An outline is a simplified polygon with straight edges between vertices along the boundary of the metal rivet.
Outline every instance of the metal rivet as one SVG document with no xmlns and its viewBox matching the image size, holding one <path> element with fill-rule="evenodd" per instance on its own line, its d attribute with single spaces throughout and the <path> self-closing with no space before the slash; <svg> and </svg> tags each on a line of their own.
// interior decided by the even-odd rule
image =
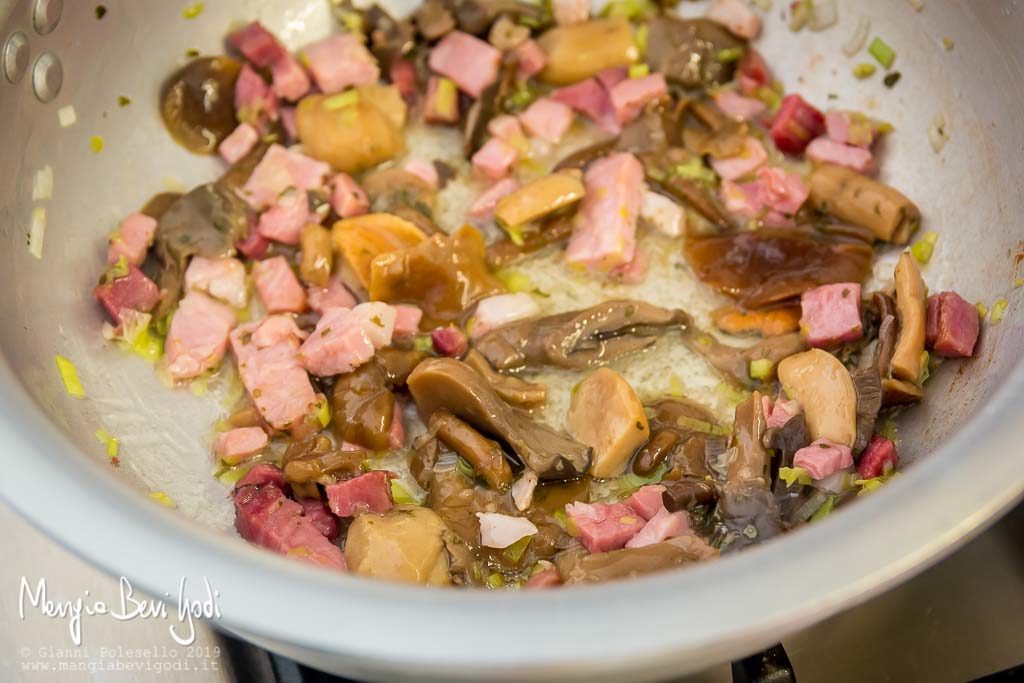
<svg viewBox="0 0 1024 683">
<path fill-rule="evenodd" d="M 61 17 L 63 8 L 63 0 L 36 0 L 33 15 L 33 24 L 37 33 L 41 35 L 46 35 L 55 29 Z"/>
<path fill-rule="evenodd" d="M 30 51 L 27 37 L 20 31 L 12 34 L 7 40 L 4 46 L 2 57 L 3 62 L 2 66 L 5 77 L 11 83 L 18 83 L 26 72 L 29 63 Z"/>
<path fill-rule="evenodd" d="M 50 102 L 57 96 L 62 85 L 63 75 L 61 62 L 53 53 L 45 52 L 37 59 L 33 68 L 33 88 L 38 99 L 43 102 Z"/>
</svg>

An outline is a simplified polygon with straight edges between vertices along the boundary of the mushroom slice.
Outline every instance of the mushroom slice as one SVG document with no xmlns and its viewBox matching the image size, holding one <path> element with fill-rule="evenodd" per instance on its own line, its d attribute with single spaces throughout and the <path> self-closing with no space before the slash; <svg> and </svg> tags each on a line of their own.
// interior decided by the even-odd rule
<svg viewBox="0 0 1024 683">
<path fill-rule="evenodd" d="M 427 421 L 436 411 L 445 410 L 468 423 L 486 437 L 496 439 L 509 448 L 523 464 L 538 473 L 542 480 L 573 478 L 586 470 L 590 462 L 590 448 L 531 418 L 529 414 L 502 401 L 487 381 L 466 364 L 450 358 L 428 359 L 419 364 L 409 377 L 407 384 L 422 417 Z"/>
<path fill-rule="evenodd" d="M 851 447 L 856 443 L 857 422 L 857 393 L 852 379 L 846 367 L 832 355 L 819 349 L 812 349 L 784 359 L 779 365 L 778 374 L 784 390 L 791 399 L 797 400 L 804 411 L 812 440 L 825 439 Z"/>
<path fill-rule="evenodd" d="M 416 245 L 426 239 L 422 231 L 412 223 L 389 213 L 375 213 L 342 219 L 333 225 L 333 234 L 336 245 L 343 255 L 347 264 L 352 270 L 359 284 L 365 288 L 369 287 L 373 261 L 377 256 Z"/>
<path fill-rule="evenodd" d="M 831 164 L 823 164 L 814 170 L 809 179 L 809 204 L 819 211 L 833 215 L 841 221 L 851 223 L 870 229 L 876 238 L 898 244 L 906 244 L 910 236 L 917 228 L 920 222 L 920 211 L 914 203 L 896 189 L 847 168 Z"/>
<path fill-rule="evenodd" d="M 570 433 L 581 442 L 593 448 L 593 458 L 590 470 L 591 476 L 598 478 L 614 477 L 622 473 L 634 452 L 649 439 L 650 430 L 643 406 L 633 389 L 621 374 L 608 368 L 600 368 L 580 382 L 573 393 L 567 418 Z"/>
<path fill-rule="evenodd" d="M 636 61 L 638 53 L 631 25 L 625 17 L 617 16 L 552 28 L 538 37 L 537 41 L 546 56 L 546 65 L 539 76 L 542 81 L 554 85 L 569 85 L 586 79 L 607 68 L 627 66 Z"/>
<path fill-rule="evenodd" d="M 438 439 L 470 463 L 475 471 L 486 480 L 489 486 L 500 491 L 508 489 L 512 481 L 512 472 L 501 447 L 498 443 L 484 437 L 469 425 L 445 410 L 438 410 L 429 418 L 428 427 L 436 434 Z"/>
<path fill-rule="evenodd" d="M 498 370 L 520 368 L 529 365 L 550 365 L 573 369 L 581 369 L 606 364 L 626 354 L 642 350 L 654 344 L 659 334 L 674 328 L 684 329 L 689 323 L 689 317 L 684 311 L 665 309 L 635 300 L 610 300 L 586 309 L 516 322 L 487 332 L 474 344 L 479 352 Z"/>
<path fill-rule="evenodd" d="M 542 384 L 528 382 L 518 377 L 499 373 L 493 369 L 485 357 L 472 348 L 464 357 L 463 361 L 487 380 L 501 398 L 510 404 L 529 408 L 538 406 L 545 403 L 547 395 L 547 387 Z"/>
<path fill-rule="evenodd" d="M 900 257 L 895 270 L 896 303 L 900 320 L 900 330 L 891 362 L 891 373 L 896 378 L 914 384 L 920 384 L 922 358 L 925 348 L 925 327 L 926 315 L 925 286 L 915 258 L 908 252 L 903 252 Z"/>
<path fill-rule="evenodd" d="M 350 570 L 357 574 L 388 580 L 434 585 L 447 585 L 451 583 L 448 558 L 442 538 L 446 526 L 439 516 L 430 509 L 409 505 L 401 505 L 383 515 L 363 514 L 356 517 L 349 528 L 345 545 L 345 558 Z"/>
<path fill-rule="evenodd" d="M 514 237 L 524 227 L 554 213 L 576 204 L 583 198 L 585 191 L 579 170 L 567 170 L 542 177 L 531 182 L 499 200 L 494 211 L 494 216 L 499 226 Z"/>
</svg>

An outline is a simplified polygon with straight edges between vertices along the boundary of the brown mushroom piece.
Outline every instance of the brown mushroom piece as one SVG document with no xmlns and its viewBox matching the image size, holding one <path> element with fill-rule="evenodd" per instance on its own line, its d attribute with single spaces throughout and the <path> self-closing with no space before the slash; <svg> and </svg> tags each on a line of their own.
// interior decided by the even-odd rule
<svg viewBox="0 0 1024 683">
<path fill-rule="evenodd" d="M 807 349 L 806 339 L 800 333 L 791 333 L 768 338 L 748 347 L 734 347 L 720 342 L 708 333 L 692 328 L 683 333 L 683 341 L 691 351 L 703 357 L 732 384 L 743 387 L 751 387 L 758 383 L 750 376 L 750 366 L 754 361 L 767 360 L 771 364 L 769 374 L 765 381 L 771 381 L 777 372 L 778 364 L 784 359 Z"/>
<path fill-rule="evenodd" d="M 809 180 L 809 202 L 816 210 L 834 216 L 839 220 L 870 229 L 877 239 L 905 245 L 920 223 L 920 211 L 914 203 L 896 189 L 845 167 L 831 164 L 822 164 L 813 171 Z"/>
<path fill-rule="evenodd" d="M 644 167 L 646 177 L 648 181 L 657 185 L 669 195 L 695 210 L 706 219 L 719 228 L 726 229 L 733 227 L 733 219 L 713 190 L 705 184 L 676 173 L 675 168 L 699 158 L 681 147 L 671 147 L 666 149 L 639 154 L 639 158 Z"/>
<path fill-rule="evenodd" d="M 332 416 L 334 432 L 339 439 L 347 442 L 359 444 L 369 449 L 378 451 L 387 449 L 389 442 L 389 432 L 394 418 L 395 398 L 388 388 L 385 375 L 375 363 L 367 363 L 349 373 L 337 376 L 332 393 Z"/>
<path fill-rule="evenodd" d="M 536 407 L 545 403 L 547 396 L 547 387 L 542 384 L 528 382 L 518 377 L 499 373 L 493 369 L 487 359 L 475 349 L 471 349 L 462 360 L 488 381 L 497 394 L 509 404 L 529 408 Z"/>
<path fill-rule="evenodd" d="M 718 489 L 713 483 L 703 479 L 688 478 L 676 481 L 663 481 L 662 485 L 666 488 L 662 495 L 662 500 L 668 512 L 688 511 L 698 507 L 714 503 L 718 497 Z"/>
<path fill-rule="evenodd" d="M 386 580 L 433 585 L 447 585 L 451 583 L 448 558 L 442 538 L 446 526 L 439 516 L 431 509 L 403 504 L 382 515 L 363 514 L 356 517 L 347 532 L 344 552 L 348 568 L 356 574 Z"/>
<path fill-rule="evenodd" d="M 580 442 L 592 448 L 593 453 L 589 474 L 596 478 L 610 478 L 623 473 L 629 460 L 638 447 L 647 442 L 650 432 L 648 421 L 643 406 L 632 387 L 620 373 L 608 368 L 600 368 L 579 382 L 573 392 L 567 416 L 567 425 L 572 436 Z"/>
<path fill-rule="evenodd" d="M 501 268 L 517 260 L 527 254 L 535 252 L 546 247 L 566 240 L 571 236 L 573 229 L 573 221 L 571 216 L 557 216 L 542 223 L 540 229 L 523 234 L 521 243 L 517 244 L 508 238 L 499 239 L 488 246 L 486 254 L 487 262 L 492 268 Z"/>
<path fill-rule="evenodd" d="M 305 283 L 322 287 L 326 287 L 333 268 L 333 244 L 330 230 L 320 225 L 311 223 L 303 227 L 300 236 L 301 259 L 299 270 L 300 276 Z"/>
<path fill-rule="evenodd" d="M 494 211 L 494 218 L 501 228 L 514 237 L 521 237 L 524 230 L 536 230 L 535 223 L 555 213 L 566 210 L 581 201 L 585 193 L 581 172 L 577 170 L 569 170 L 550 174 L 537 179 L 512 192 L 499 200 Z"/>
<path fill-rule="evenodd" d="M 530 38 L 531 32 L 529 27 L 518 23 L 508 14 L 503 14 L 492 24 L 488 36 L 488 42 L 498 49 L 504 52 L 512 50 Z"/>
<path fill-rule="evenodd" d="M 156 257 L 159 263 L 158 282 L 163 295 L 153 315 L 155 320 L 163 319 L 178 302 L 182 290 L 184 274 L 189 260 L 194 255 L 215 259 L 234 255 L 237 251 L 235 245 L 248 235 L 252 218 L 251 209 L 235 192 L 219 183 L 209 183 L 195 188 L 162 208 L 154 240 Z"/>
<path fill-rule="evenodd" d="M 488 382 L 466 364 L 450 358 L 434 358 L 420 363 L 408 379 L 408 386 L 422 418 L 428 420 L 437 410 L 446 410 L 469 424 L 486 437 L 497 440 L 514 453 L 523 464 L 538 473 L 541 479 L 565 479 L 574 477 L 586 471 L 590 461 L 590 449 L 568 437 L 535 420 L 527 412 L 503 402 Z"/>
<path fill-rule="evenodd" d="M 409 221 L 389 213 L 372 213 L 343 219 L 334 224 L 332 231 L 335 243 L 344 258 L 342 277 L 350 284 L 365 289 L 370 287 L 374 259 L 380 256 L 415 246 L 426 239 L 424 233 L 415 225 Z"/>
<path fill-rule="evenodd" d="M 766 448 L 773 449 L 781 456 L 777 465 L 782 466 L 791 466 L 793 457 L 798 450 L 810 444 L 812 440 L 808 430 L 805 413 L 799 413 L 788 420 L 781 426 L 767 429 L 762 441 Z"/>
<path fill-rule="evenodd" d="M 369 293 L 370 299 L 392 303 L 411 303 L 419 306 L 424 312 L 422 324 L 428 328 L 453 322 L 471 305 L 484 297 L 505 292 L 505 286 L 488 271 L 485 259 L 485 245 L 480 232 L 470 226 L 463 226 L 450 235 L 436 234 L 412 246 L 380 255 L 373 259 L 371 266 Z"/>
<path fill-rule="evenodd" d="M 401 349 L 389 347 L 376 350 L 374 357 L 374 363 L 381 369 L 388 385 L 392 388 L 403 388 L 406 384 L 408 377 L 418 364 L 428 357 L 425 352 L 413 349 Z"/>
<path fill-rule="evenodd" d="M 760 308 L 799 296 L 803 291 L 825 284 L 840 282 L 862 282 L 869 273 L 873 254 L 871 246 L 859 240 L 850 240 L 826 234 L 811 227 L 767 228 L 688 240 L 685 249 L 686 258 L 698 279 L 750 308 Z"/>
<path fill-rule="evenodd" d="M 286 479 L 294 485 L 317 483 L 326 484 L 332 483 L 339 478 L 355 476 L 361 472 L 361 464 L 368 454 L 364 451 L 337 451 L 329 438 L 322 436 L 316 436 L 302 441 L 294 441 L 287 446 L 282 461 L 282 468 Z"/>
<path fill-rule="evenodd" d="M 804 411 L 812 440 L 827 439 L 834 443 L 853 447 L 856 441 L 857 409 L 857 392 L 850 374 L 844 365 L 834 356 L 820 349 L 813 349 L 788 357 L 779 364 L 778 376 L 784 390 L 790 398 L 797 401 Z"/>
<path fill-rule="evenodd" d="M 546 64 L 539 76 L 542 81 L 554 85 L 569 85 L 590 77 L 607 68 L 627 66 L 636 61 L 639 56 L 631 25 L 625 17 L 618 16 L 592 20 L 576 24 L 560 26 L 547 30 L 536 39 L 545 54 Z"/>
<path fill-rule="evenodd" d="M 745 47 L 745 42 L 735 37 L 719 24 L 706 19 L 683 19 L 667 15 L 659 15 L 649 22 L 646 54 L 645 58 L 652 72 L 662 72 L 667 79 L 690 89 L 705 88 L 711 85 L 727 82 L 732 78 L 735 67 L 735 61 L 722 61 L 721 54 Z"/>
<path fill-rule="evenodd" d="M 909 404 L 918 402 L 923 399 L 924 395 L 923 389 L 919 385 L 893 378 L 887 378 L 882 380 L 882 406 L 886 407 Z"/>
<path fill-rule="evenodd" d="M 727 463 L 726 479 L 721 489 L 716 512 L 726 531 L 725 543 L 730 551 L 739 549 L 756 541 L 764 540 L 780 533 L 782 528 L 779 509 L 770 489 L 771 475 L 771 458 L 762 441 L 767 428 L 760 393 L 756 391 L 736 407 L 731 455 Z"/>
<path fill-rule="evenodd" d="M 296 125 L 306 153 L 313 158 L 329 163 L 335 170 L 350 173 L 360 172 L 395 157 L 405 149 L 403 130 L 406 118 L 406 105 L 396 86 L 364 85 L 340 94 L 330 95 L 317 94 L 305 96 L 299 103 L 296 112 Z"/>
<path fill-rule="evenodd" d="M 913 384 L 920 384 L 922 369 L 922 360 L 925 349 L 925 335 L 926 313 L 925 286 L 916 259 L 906 250 L 900 256 L 895 269 L 896 304 L 899 314 L 900 330 L 891 361 L 891 371 L 894 378 Z"/>
<path fill-rule="evenodd" d="M 701 561 L 716 557 L 718 552 L 697 536 L 690 534 L 639 548 L 626 548 L 606 552 L 588 553 L 581 547 L 571 548 L 555 556 L 554 562 L 561 578 L 565 584 L 596 583 L 618 579 L 633 578 L 637 576 L 680 566 L 687 563 Z"/>
<path fill-rule="evenodd" d="M 680 435 L 676 430 L 663 429 L 652 432 L 650 440 L 637 451 L 634 457 L 632 469 L 635 474 L 642 477 L 649 476 L 659 468 L 669 457 L 679 444 L 681 439 Z"/>
<path fill-rule="evenodd" d="M 573 169 L 583 169 L 591 162 L 605 156 L 613 151 L 617 148 L 618 138 L 610 138 L 585 147 L 576 151 L 561 159 L 553 168 L 554 172 Z"/>
<path fill-rule="evenodd" d="M 456 25 L 455 19 L 441 0 L 425 0 L 414 13 L 415 24 L 420 33 L 429 41 L 437 40 L 454 29 Z"/>
<path fill-rule="evenodd" d="M 856 427 L 856 440 L 851 450 L 854 455 L 861 453 L 867 446 L 873 434 L 879 411 L 881 410 L 883 397 L 881 376 L 874 367 L 854 369 L 850 374 L 857 394 L 856 413 L 857 418 Z"/>
<path fill-rule="evenodd" d="M 428 217 L 432 216 L 436 203 L 436 190 L 422 177 L 400 168 L 393 167 L 384 169 L 371 171 L 363 176 L 360 184 L 370 201 L 372 212 L 392 213 L 396 210 L 405 207 L 414 209 Z"/>
<path fill-rule="evenodd" d="M 506 491 L 512 483 L 512 472 L 501 447 L 497 442 L 486 438 L 466 423 L 445 410 L 438 410 L 431 415 L 428 422 L 428 428 L 436 435 L 439 440 L 467 461 L 480 476 L 493 488 L 500 491 Z"/>
<path fill-rule="evenodd" d="M 202 154 L 214 154 L 219 145 L 237 126 L 234 103 L 234 89 L 241 67 L 240 62 L 228 56 L 197 57 L 174 73 L 164 85 L 161 95 L 161 112 L 165 126 L 176 141 L 190 151 Z"/>
<path fill-rule="evenodd" d="M 712 321 L 717 329 L 732 335 L 756 335 L 764 337 L 770 337 L 798 331 L 801 312 L 799 305 L 783 305 L 765 309 L 748 310 L 735 306 L 724 306 L 711 311 Z"/>
<path fill-rule="evenodd" d="M 497 370 L 504 370 L 532 366 L 549 365 L 573 369 L 580 369 L 606 364 L 624 355 L 645 349 L 655 343 L 662 333 L 675 329 L 684 329 L 689 323 L 689 317 L 684 311 L 665 309 L 635 300 L 610 300 L 586 309 L 512 323 L 487 332 L 475 342 L 475 347 Z"/>
<path fill-rule="evenodd" d="M 490 121 L 506 107 L 510 93 L 514 91 L 517 81 L 517 61 L 510 59 L 503 62 L 498 80 L 486 88 L 467 110 L 463 122 L 463 151 L 468 160 L 483 144 L 488 134 L 487 128 Z"/>
</svg>

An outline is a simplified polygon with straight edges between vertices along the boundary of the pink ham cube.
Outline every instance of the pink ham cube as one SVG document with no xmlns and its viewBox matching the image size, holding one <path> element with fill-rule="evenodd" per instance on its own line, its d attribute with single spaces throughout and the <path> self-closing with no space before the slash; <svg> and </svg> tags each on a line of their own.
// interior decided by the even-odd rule
<svg viewBox="0 0 1024 683">
<path fill-rule="evenodd" d="M 525 41 L 516 47 L 513 52 L 517 61 L 517 72 L 516 76 L 519 81 L 525 81 L 542 71 L 546 64 L 546 56 L 536 41 L 530 39 Z"/>
<path fill-rule="evenodd" d="M 227 348 L 229 335 L 236 322 L 236 315 L 233 309 L 201 293 L 192 291 L 182 299 L 172 318 L 165 343 L 165 357 L 169 373 L 175 380 L 190 379 L 218 366 Z"/>
<path fill-rule="evenodd" d="M 228 35 L 228 42 L 241 52 L 246 59 L 258 67 L 267 67 L 277 60 L 287 55 L 287 52 L 274 35 L 264 28 L 259 21 L 254 21 L 244 27 Z"/>
<path fill-rule="evenodd" d="M 626 548 L 638 548 L 659 543 L 666 540 L 691 533 L 688 514 L 684 511 L 670 512 L 664 506 L 654 516 L 650 518 L 639 532 L 625 543 Z"/>
<path fill-rule="evenodd" d="M 380 72 L 376 60 L 366 47 L 360 37 L 352 32 L 333 36 L 308 46 L 302 50 L 305 62 L 321 91 L 328 94 L 339 92 L 348 87 L 353 86 L 376 84 L 380 77 Z"/>
<path fill-rule="evenodd" d="M 252 274 L 255 285 L 264 306 L 269 313 L 283 313 L 287 312 L 300 313 L 306 309 L 306 294 L 284 256 L 278 256 L 253 263 Z"/>
<path fill-rule="evenodd" d="M 272 86 L 274 93 L 281 98 L 290 102 L 294 102 L 300 99 L 310 90 L 311 84 L 309 77 L 299 62 L 289 54 L 271 64 Z"/>
<path fill-rule="evenodd" d="M 115 232 L 109 239 L 107 260 L 109 264 L 116 264 L 123 255 L 129 265 L 141 265 L 153 241 L 157 225 L 156 219 L 141 213 L 132 213 L 123 219 Z"/>
<path fill-rule="evenodd" d="M 340 535 L 340 527 L 336 518 L 324 502 L 315 498 L 303 498 L 296 501 L 302 506 L 304 518 L 308 519 L 313 526 L 330 541 L 336 540 Z"/>
<path fill-rule="evenodd" d="M 399 304 L 394 307 L 396 312 L 393 335 L 398 336 L 411 336 L 419 333 L 419 325 L 423 315 L 422 310 L 416 306 Z"/>
<path fill-rule="evenodd" d="M 236 248 L 245 257 L 252 260 L 258 260 L 263 258 L 269 247 L 269 241 L 259 233 L 257 226 L 254 221 L 250 221 L 250 225 L 249 232 L 246 238 L 236 243 Z"/>
<path fill-rule="evenodd" d="M 403 164 L 402 168 L 425 181 L 434 190 L 438 190 L 439 178 L 436 167 L 431 163 L 422 159 L 413 158 L 408 160 Z"/>
<path fill-rule="evenodd" d="M 314 375 L 325 376 L 348 373 L 371 359 L 376 349 L 390 344 L 396 315 L 393 307 L 379 303 L 359 304 L 353 309 L 336 308 L 327 310 L 318 322 L 314 331 L 302 345 L 297 356 L 299 363 Z"/>
<path fill-rule="evenodd" d="M 875 433 L 860 457 L 857 467 L 858 476 L 862 479 L 869 479 L 881 476 L 896 467 L 899 461 L 896 447 L 894 442 Z"/>
<path fill-rule="evenodd" d="M 636 251 L 635 235 L 644 187 L 644 170 L 636 157 L 627 153 L 614 153 L 591 164 L 584 176 L 586 194 L 581 204 L 574 229 L 566 251 L 566 262 L 584 266 L 591 270 L 606 272 L 633 259 Z"/>
<path fill-rule="evenodd" d="M 502 53 L 491 45 L 467 33 L 457 30 L 449 33 L 430 51 L 429 65 L 432 70 L 450 79 L 463 91 L 475 98 L 480 96 L 483 91 L 497 80 Z"/>
<path fill-rule="evenodd" d="M 712 93 L 712 98 L 718 108 L 729 117 L 742 121 L 750 121 L 761 115 L 766 109 L 765 103 L 760 100 L 741 95 L 731 90 L 720 90 Z"/>
<path fill-rule="evenodd" d="M 264 420 L 276 429 L 286 429 L 302 421 L 315 409 L 317 398 L 306 372 L 298 363 L 296 356 L 302 334 L 289 316 L 272 316 L 264 320 L 246 324 L 236 328 L 230 337 L 231 346 L 236 358 L 240 376 L 245 387 Z"/>
<path fill-rule="evenodd" d="M 357 302 L 355 298 L 336 276 L 332 276 L 328 281 L 327 287 L 309 286 L 308 291 L 308 304 L 311 309 L 322 315 L 328 308 L 353 308 Z"/>
<path fill-rule="evenodd" d="M 268 435 L 259 427 L 243 427 L 228 430 L 217 434 L 214 444 L 214 451 L 217 456 L 228 464 L 236 464 L 262 451 L 268 443 Z"/>
<path fill-rule="evenodd" d="M 514 178 L 504 178 L 493 184 L 478 197 L 470 207 L 468 214 L 472 218 L 484 220 L 491 219 L 497 204 L 502 198 L 510 194 L 519 188 L 519 184 Z"/>
<path fill-rule="evenodd" d="M 645 520 L 649 520 L 655 516 L 660 510 L 664 509 L 663 494 L 666 490 L 665 486 L 658 484 L 654 484 L 644 486 L 635 491 L 624 503 L 637 513 Z"/>
<path fill-rule="evenodd" d="M 594 77 L 572 85 L 554 90 L 551 94 L 552 98 L 568 105 L 590 119 L 603 131 L 618 134 L 621 129 L 608 92 Z"/>
<path fill-rule="evenodd" d="M 519 152 L 509 144 L 497 138 L 492 137 L 472 156 L 472 164 L 475 171 L 482 176 L 495 181 L 507 176 L 519 157 Z"/>
<path fill-rule="evenodd" d="M 440 355 L 449 357 L 458 358 L 465 354 L 468 348 L 468 340 L 465 334 L 458 328 L 453 326 L 435 328 L 431 334 L 432 343 L 435 350 Z"/>
<path fill-rule="evenodd" d="M 794 400 L 786 400 L 780 397 L 773 404 L 771 400 L 768 396 L 762 396 L 762 406 L 766 421 L 767 428 L 779 428 L 783 426 L 791 419 L 800 413 L 801 409 L 799 403 Z"/>
<path fill-rule="evenodd" d="M 393 504 L 390 492 L 390 480 L 393 476 L 390 472 L 379 470 L 366 473 L 354 478 L 325 486 L 330 510 L 339 517 L 353 517 L 366 512 L 375 513 L 382 513 L 390 510 Z"/>
<path fill-rule="evenodd" d="M 729 31 L 742 38 L 753 39 L 757 37 L 761 29 L 761 18 L 744 0 L 713 0 L 705 15 L 709 19 L 725 26 Z"/>
<path fill-rule="evenodd" d="M 234 99 L 237 120 L 247 123 L 257 128 L 259 132 L 266 132 L 267 122 L 276 120 L 279 116 L 279 103 L 276 95 L 265 81 L 247 62 L 242 67 L 235 84 Z"/>
<path fill-rule="evenodd" d="M 936 355 L 949 358 L 972 356 L 980 331 L 980 318 L 976 307 L 963 299 L 956 292 L 948 291 L 929 297 L 927 309 L 926 342 Z"/>
<path fill-rule="evenodd" d="M 854 463 L 850 447 L 842 444 L 836 444 L 826 439 L 818 439 L 795 453 L 793 462 L 795 467 L 804 469 L 813 480 L 821 480 L 840 470 L 850 467 Z"/>
<path fill-rule="evenodd" d="M 663 97 L 667 94 L 667 84 L 663 75 L 659 73 L 655 73 L 639 78 L 625 78 L 609 88 L 609 93 L 611 104 L 619 124 L 625 124 L 636 118 L 647 104 Z"/>
<path fill-rule="evenodd" d="M 530 135 L 552 144 L 559 143 L 573 122 L 573 112 L 569 105 L 547 97 L 543 97 L 533 102 L 519 117 L 523 126 Z"/>
<path fill-rule="evenodd" d="M 742 153 L 734 157 L 718 158 L 711 158 L 711 166 L 719 176 L 726 180 L 735 180 L 744 176 L 751 174 L 767 160 L 768 155 L 762 143 L 754 137 L 748 137 L 744 139 Z"/>
<path fill-rule="evenodd" d="M 122 310 L 128 309 L 140 312 L 150 312 L 162 296 L 156 284 L 146 276 L 138 267 L 133 265 L 129 267 L 128 273 L 124 276 L 107 283 L 98 285 L 93 290 L 94 297 L 99 301 L 113 321 L 118 325 L 121 321 L 120 316 Z"/>
<path fill-rule="evenodd" d="M 796 173 L 788 173 L 779 167 L 762 167 L 757 170 L 758 186 L 758 200 L 760 204 L 778 213 L 788 217 L 795 215 L 808 197 L 809 191 L 802 177 Z"/>
<path fill-rule="evenodd" d="M 806 330 L 807 340 L 812 347 L 830 347 L 862 338 L 863 330 L 860 309 L 861 286 L 857 283 L 835 283 L 822 286 L 803 292 L 801 296 L 801 327 Z"/>
<path fill-rule="evenodd" d="M 285 148 L 278 144 L 273 144 L 268 149 L 242 189 L 242 195 L 254 209 L 262 210 L 274 204 L 282 193 L 291 188 L 306 190 L 319 189 L 323 184 L 324 178 L 330 171 L 329 165 Z"/>
<path fill-rule="evenodd" d="M 620 549 L 644 527 L 646 521 L 628 506 L 621 503 L 610 504 L 574 502 L 566 505 L 566 513 L 578 531 L 581 541 L 588 551 L 594 553 Z"/>
<path fill-rule="evenodd" d="M 235 308 L 244 308 L 248 301 L 245 265 L 236 258 L 209 259 L 201 256 L 194 256 L 189 263 L 185 275 L 185 290 L 200 291 Z"/>
<path fill-rule="evenodd" d="M 339 217 L 344 218 L 365 214 L 369 210 L 370 202 L 365 192 L 352 177 L 344 173 L 338 173 L 329 183 L 331 190 L 330 201 L 332 207 Z"/>
<path fill-rule="evenodd" d="M 243 122 L 219 144 L 218 151 L 222 158 L 229 164 L 234 164 L 246 156 L 260 139 L 260 133 L 253 125 Z"/>
<path fill-rule="evenodd" d="M 492 119 L 488 124 L 487 129 L 490 135 L 503 141 L 508 143 L 513 146 L 518 147 L 525 143 L 525 136 L 518 117 L 506 114 L 502 114 Z"/>
<path fill-rule="evenodd" d="M 874 161 L 872 153 L 866 148 L 839 143 L 827 137 L 818 137 L 810 142 L 806 148 L 805 153 L 808 159 L 818 164 L 829 163 L 847 167 L 864 174 L 871 174 L 874 170 Z"/>
<path fill-rule="evenodd" d="M 308 222 L 319 222 L 309 209 L 309 202 L 307 194 L 304 190 L 289 188 L 281 194 L 270 208 L 260 215 L 258 223 L 258 230 L 261 235 L 270 240 L 292 245 L 298 244 L 302 229 Z"/>
</svg>

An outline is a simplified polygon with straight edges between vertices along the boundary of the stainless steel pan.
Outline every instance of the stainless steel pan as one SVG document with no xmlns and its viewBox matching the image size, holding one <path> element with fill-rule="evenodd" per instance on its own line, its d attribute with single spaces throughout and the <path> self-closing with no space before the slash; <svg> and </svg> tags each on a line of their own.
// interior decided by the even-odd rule
<svg viewBox="0 0 1024 683">
<path fill-rule="evenodd" d="M 154 112 L 159 82 L 193 48 L 216 53 L 232 20 L 260 18 L 294 47 L 332 30 L 322 0 L 210 1 L 199 19 L 182 19 L 183 1 L 105 0 L 107 15 L 97 21 L 94 1 L 0 1 L 0 45 L 8 44 L 0 77 L 0 451 L 5 455 L 0 495 L 60 543 L 155 594 L 176 594 L 181 576 L 188 576 L 187 592 L 199 599 L 204 575 L 220 593 L 221 626 L 297 659 L 354 677 L 418 680 L 555 678 L 580 680 L 651 679 L 688 672 L 759 648 L 878 592 L 928 565 L 994 519 L 1024 491 L 1022 330 L 1014 258 L 1024 233 L 1020 180 L 1024 175 L 1024 138 L 1019 121 L 1024 107 L 1024 5 L 1016 0 L 964 2 L 929 0 L 921 13 L 897 0 L 840 2 L 840 26 L 820 34 L 790 34 L 772 11 L 762 48 L 786 85 L 824 104 L 864 108 L 896 125 L 885 149 L 884 176 L 916 200 L 941 239 L 925 278 L 934 290 L 955 287 L 971 300 L 1009 299 L 1009 312 L 1001 325 L 984 327 L 979 357 L 966 364 L 947 363 L 929 383 L 927 401 L 908 413 L 902 427 L 903 453 L 913 466 L 873 496 L 797 533 L 707 565 L 607 586 L 528 594 L 422 590 L 327 573 L 249 547 L 230 534 L 230 510 L 222 487 L 209 476 L 208 444 L 196 436 L 218 411 L 214 402 L 163 389 L 148 366 L 103 344 L 90 294 L 108 232 L 122 215 L 168 184 L 195 184 L 213 176 L 216 161 L 194 158 L 171 143 Z M 893 90 L 851 78 L 852 63 L 837 50 L 863 13 L 897 53 L 902 79 Z M 56 352 L 75 360 L 88 393 L 87 401 L 66 396 L 53 365 Z M 31 257 L 25 243 L 33 207 L 45 207 L 48 225 L 42 260 Z M 102 425 L 123 439 L 122 466 L 111 468 L 92 434 Z M 951 141 L 940 155 L 931 150 L 925 129 L 940 112 L 947 118 Z M 55 188 L 51 201 L 32 201 L 32 174 L 47 165 L 53 168 Z M 173 513 L 152 503 L 144 493 L 163 490 L 180 504 Z M 73 104 L 78 123 L 62 129 L 57 111 Z M 102 153 L 89 151 L 94 134 L 106 140 Z M 941 47 L 944 36 L 956 41 L 952 52 Z M 118 106 L 119 94 L 132 98 L 129 107 Z"/>
</svg>

